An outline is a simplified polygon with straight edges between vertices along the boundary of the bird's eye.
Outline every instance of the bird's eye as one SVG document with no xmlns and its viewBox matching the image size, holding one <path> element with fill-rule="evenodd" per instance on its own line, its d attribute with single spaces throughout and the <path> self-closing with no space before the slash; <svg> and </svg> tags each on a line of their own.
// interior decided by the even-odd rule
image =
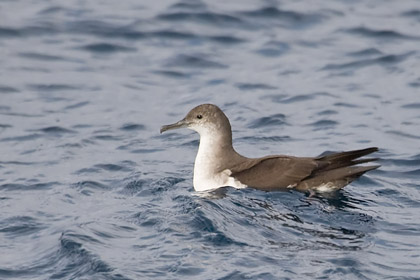
<svg viewBox="0 0 420 280">
<path fill-rule="evenodd" d="M 197 119 L 202 119 L 202 115 L 200 113 L 198 116 L 197 114 Z"/>
</svg>

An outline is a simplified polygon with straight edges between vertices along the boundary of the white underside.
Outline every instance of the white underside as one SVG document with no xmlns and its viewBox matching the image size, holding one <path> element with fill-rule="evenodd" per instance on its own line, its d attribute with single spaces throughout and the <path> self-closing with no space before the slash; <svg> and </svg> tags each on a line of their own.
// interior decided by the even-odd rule
<svg viewBox="0 0 420 280">
<path fill-rule="evenodd" d="M 337 190 L 338 188 L 334 183 L 330 182 L 322 184 L 321 185 L 315 188 L 316 192 L 323 193 L 332 192 Z"/>
<path fill-rule="evenodd" d="M 201 169 L 200 166 L 194 168 L 194 180 L 193 178 L 194 189 L 197 191 L 206 191 L 215 189 L 228 186 L 236 188 L 245 188 L 248 186 L 243 184 L 238 180 L 230 176 L 231 171 L 227 169 L 222 172 L 214 174 L 206 174 L 205 169 Z"/>
<path fill-rule="evenodd" d="M 193 182 L 195 191 L 206 191 L 228 186 L 236 188 L 244 188 L 248 187 L 229 175 L 232 173 L 229 169 L 225 169 L 219 173 L 217 170 L 221 170 L 220 165 L 220 160 L 217 156 L 217 152 L 212 149 L 220 147 L 220 141 L 217 136 L 219 132 L 211 127 L 194 126 L 190 128 L 200 133 L 200 143 L 198 152 L 195 160 Z"/>
</svg>

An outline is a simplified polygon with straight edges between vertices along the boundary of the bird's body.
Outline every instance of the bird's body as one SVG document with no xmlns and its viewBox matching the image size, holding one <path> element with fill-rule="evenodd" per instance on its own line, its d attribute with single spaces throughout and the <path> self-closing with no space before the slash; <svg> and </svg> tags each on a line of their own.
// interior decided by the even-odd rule
<svg viewBox="0 0 420 280">
<path fill-rule="evenodd" d="M 232 136 L 230 122 L 223 112 L 217 106 L 210 104 L 202 104 L 191 110 L 184 119 L 174 124 L 161 127 L 161 132 L 171 129 L 186 127 L 197 131 L 200 135 L 200 143 L 194 166 L 193 184 L 196 191 L 204 191 L 227 186 L 238 188 L 252 187 L 261 190 L 268 191 L 294 189 L 301 191 L 309 191 L 326 192 L 340 189 L 368 171 L 379 167 L 378 165 L 370 166 L 355 166 L 359 164 L 376 160 L 375 158 L 359 159 L 359 158 L 379 150 L 376 147 L 333 154 L 313 158 L 305 157 L 297 157 L 281 155 L 273 155 L 260 158 L 248 158 L 241 155 L 234 150 L 232 143 Z"/>
</svg>

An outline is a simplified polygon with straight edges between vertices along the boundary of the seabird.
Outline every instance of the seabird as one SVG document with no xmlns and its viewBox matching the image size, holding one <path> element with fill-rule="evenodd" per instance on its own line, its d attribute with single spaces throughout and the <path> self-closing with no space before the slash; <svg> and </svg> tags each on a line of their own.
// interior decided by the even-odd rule
<svg viewBox="0 0 420 280">
<path fill-rule="evenodd" d="M 380 165 L 362 166 L 356 166 L 359 164 L 374 161 L 378 158 L 360 158 L 379 150 L 376 146 L 364 149 L 330 154 L 317 157 L 298 157 L 282 155 L 272 155 L 259 158 L 248 158 L 237 153 L 233 147 L 231 127 L 229 120 L 220 108 L 212 104 L 203 104 L 194 108 L 181 120 L 173 124 L 162 126 L 160 132 L 162 133 L 168 130 L 180 128 L 188 128 L 200 133 L 200 143 L 194 166 L 193 184 L 196 191 L 206 191 L 227 186 L 238 188 L 250 187 L 261 190 L 269 191 L 293 189 L 304 192 L 308 191 L 312 194 L 316 192 L 328 192 L 337 190 L 342 188 L 368 171 L 378 168 Z"/>
</svg>

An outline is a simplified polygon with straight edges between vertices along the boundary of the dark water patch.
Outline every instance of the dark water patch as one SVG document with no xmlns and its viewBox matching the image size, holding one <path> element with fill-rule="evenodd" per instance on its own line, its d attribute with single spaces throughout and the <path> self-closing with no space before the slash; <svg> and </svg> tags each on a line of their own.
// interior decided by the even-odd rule
<svg viewBox="0 0 420 280">
<path fill-rule="evenodd" d="M 241 90 L 249 91 L 256 90 L 274 90 L 278 88 L 276 87 L 264 84 L 259 83 L 255 84 L 249 83 L 237 83 L 235 86 Z"/>
<path fill-rule="evenodd" d="M 207 5 L 204 2 L 200 1 L 190 1 L 186 0 L 188 1 L 179 1 L 178 3 L 172 4 L 169 8 L 169 9 L 174 10 L 190 10 L 194 11 L 205 10 L 207 9 Z"/>
<path fill-rule="evenodd" d="M 280 126 L 287 125 L 286 118 L 287 117 L 283 114 L 276 114 L 271 116 L 259 118 L 251 122 L 247 127 L 250 128 L 258 128 L 270 126 Z"/>
<path fill-rule="evenodd" d="M 207 80 L 207 85 L 212 86 L 220 85 L 226 83 L 226 80 L 224 79 L 212 79 L 208 81 Z"/>
<path fill-rule="evenodd" d="M 94 136 L 93 138 L 98 140 L 111 141 L 120 141 L 121 139 L 121 137 L 120 136 L 108 135 L 96 135 L 98 136 Z"/>
<path fill-rule="evenodd" d="M 28 134 L 30 135 L 16 136 L 12 137 L 8 137 L 0 139 L 0 141 L 5 142 L 15 142 L 26 141 L 30 141 L 43 137 L 43 135 L 41 134 Z"/>
<path fill-rule="evenodd" d="M 273 41 L 266 43 L 263 47 L 257 50 L 257 53 L 263 56 L 268 57 L 277 57 L 282 55 L 286 53 L 290 48 L 288 44 L 283 42 Z"/>
<path fill-rule="evenodd" d="M 107 43 L 93 43 L 95 44 L 90 44 L 80 47 L 81 49 L 89 51 L 95 53 L 105 53 L 124 52 L 133 52 L 137 50 L 136 48 L 128 47 L 115 44 Z"/>
<path fill-rule="evenodd" d="M 36 130 L 47 134 L 54 135 L 69 134 L 76 133 L 75 131 L 58 126 L 50 126 L 52 127 L 48 127 Z"/>
<path fill-rule="evenodd" d="M 0 111 L 10 111 L 11 109 L 11 107 L 10 106 L 0 105 Z"/>
<path fill-rule="evenodd" d="M 411 104 L 406 104 L 401 106 L 401 108 L 408 109 L 420 109 L 420 103 L 409 103 Z"/>
<path fill-rule="evenodd" d="M 87 105 L 91 102 L 87 101 L 83 101 L 85 102 L 80 102 L 64 107 L 65 110 L 74 109 L 86 106 Z"/>
<path fill-rule="evenodd" d="M 359 27 L 357 28 L 353 28 L 345 30 L 347 32 L 351 34 L 354 34 L 362 36 L 369 38 L 382 39 L 385 41 L 393 40 L 410 39 L 419 40 L 420 38 L 420 37 L 407 35 L 402 34 L 396 31 L 390 30 L 375 30 L 364 27 Z"/>
<path fill-rule="evenodd" d="M 141 124 L 127 123 L 128 124 L 124 124 L 121 128 L 120 126 L 120 130 L 129 131 L 134 131 L 145 130 L 145 126 Z"/>
<path fill-rule="evenodd" d="M 188 73 L 186 73 L 178 71 L 173 71 L 162 70 L 158 71 L 154 71 L 154 73 L 161 75 L 165 77 L 168 77 L 176 79 L 188 79 L 192 77 L 192 74 Z"/>
<path fill-rule="evenodd" d="M 198 68 L 210 68 L 219 69 L 225 68 L 229 67 L 225 65 L 217 62 L 214 62 L 198 56 L 188 55 L 179 55 L 167 62 L 167 66 L 172 67 L 177 67 Z"/>
<path fill-rule="evenodd" d="M 16 93 L 21 92 L 17 89 L 12 87 L 0 85 L 0 93 Z"/>
<path fill-rule="evenodd" d="M 15 165 L 24 165 L 22 166 L 33 165 L 37 163 L 35 162 L 31 162 L 15 161 L 0 161 L 0 164 L 10 165 L 8 164 Z"/>
<path fill-rule="evenodd" d="M 186 21 L 198 23 L 218 26 L 225 27 L 237 27 L 242 26 L 242 20 L 239 18 L 232 15 L 223 14 L 207 11 L 205 12 L 178 12 L 166 13 L 158 15 L 156 19 L 172 22 L 180 22 L 180 21 L 184 22 Z"/>
<path fill-rule="evenodd" d="M 59 61 L 66 60 L 66 59 L 60 56 L 45 54 L 41 53 L 29 52 L 23 52 L 18 54 L 20 55 L 18 56 L 35 60 L 46 61 Z"/>
<path fill-rule="evenodd" d="M 331 120 L 321 120 L 314 122 L 308 125 L 311 126 L 316 127 L 318 129 L 332 128 L 338 124 L 338 122 Z"/>
<path fill-rule="evenodd" d="M 35 219 L 31 217 L 27 216 L 13 216 L 0 221 L 0 233 L 2 233 L 9 238 L 13 238 L 32 234 L 40 231 L 47 227 L 40 223 Z"/>
<path fill-rule="evenodd" d="M 408 83 L 408 85 L 414 88 L 416 88 L 420 87 L 420 78 L 412 82 Z"/>
<path fill-rule="evenodd" d="M 239 44 L 245 42 L 246 40 L 244 39 L 232 36 L 224 36 L 218 35 L 220 36 L 210 36 L 206 37 L 207 40 L 221 44 L 231 45 L 234 44 Z"/>
<path fill-rule="evenodd" d="M 379 56 L 384 54 L 376 48 L 367 48 L 362 50 L 348 53 L 349 56 L 361 57 L 362 56 Z"/>
<path fill-rule="evenodd" d="M 404 12 L 401 14 L 402 16 L 413 17 L 418 18 L 420 21 L 420 10 L 415 9 L 408 11 Z"/>
<path fill-rule="evenodd" d="M 317 113 L 317 115 L 323 116 L 324 115 L 333 115 L 338 114 L 338 112 L 334 110 L 324 110 L 322 111 Z"/>
<path fill-rule="evenodd" d="M 0 37 L 16 37 L 21 36 L 21 31 L 17 29 L 6 27 L 0 27 Z"/>
<path fill-rule="evenodd" d="M 0 129 L 4 129 L 14 127 L 12 125 L 6 124 L 1 124 L 0 122 Z"/>
<path fill-rule="evenodd" d="M 354 70 L 374 65 L 387 66 L 400 63 L 415 53 L 413 52 L 409 52 L 404 54 L 398 55 L 384 55 L 377 58 L 371 59 L 367 59 L 359 60 L 351 62 L 339 64 L 328 64 L 321 69 L 322 70 L 339 70 L 354 69 Z"/>
<path fill-rule="evenodd" d="M 43 92 L 66 91 L 69 90 L 78 90 L 81 88 L 76 86 L 61 84 L 32 84 L 27 86 L 32 90 Z"/>
<path fill-rule="evenodd" d="M 267 21 L 273 21 L 278 22 L 285 25 L 289 28 L 295 29 L 313 25 L 322 21 L 325 16 L 318 14 L 307 14 L 294 11 L 281 10 L 276 7 L 271 6 L 250 11 L 239 12 L 240 16 L 245 16 L 245 18 L 263 20 L 267 25 Z"/>
<path fill-rule="evenodd" d="M 75 173 L 79 175 L 89 173 L 97 173 L 101 171 L 97 168 L 83 168 L 78 170 Z"/>
<path fill-rule="evenodd" d="M 342 102 L 339 102 L 332 104 L 337 107 L 353 108 L 359 108 L 360 106 L 353 104 Z"/>
<path fill-rule="evenodd" d="M 58 185 L 61 185 L 57 182 L 50 182 L 46 183 L 41 183 L 29 184 L 9 183 L 4 184 L 0 185 L 0 190 L 9 191 L 28 191 L 37 190 L 41 191 L 45 190 L 50 189 Z"/>
<path fill-rule="evenodd" d="M 131 151 L 131 153 L 140 154 L 146 154 L 153 153 L 157 152 L 164 151 L 164 149 L 156 148 L 151 149 L 147 149 L 143 148 L 144 149 L 136 149 Z"/>
</svg>

